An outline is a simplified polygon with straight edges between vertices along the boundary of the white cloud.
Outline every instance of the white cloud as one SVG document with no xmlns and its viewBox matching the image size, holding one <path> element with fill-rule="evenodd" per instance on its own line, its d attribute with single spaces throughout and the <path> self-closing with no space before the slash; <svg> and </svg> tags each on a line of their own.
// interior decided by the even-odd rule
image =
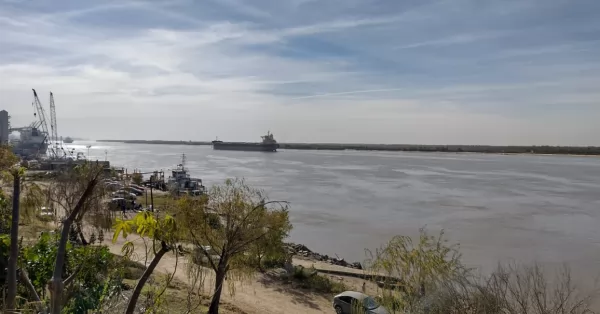
<svg viewBox="0 0 600 314">
<path fill-rule="evenodd" d="M 6 53 L 0 54 L 0 106 L 12 113 L 15 125 L 28 123 L 31 118 L 31 87 L 44 96 L 51 90 L 55 94 L 61 129 L 67 134 L 96 137 L 184 139 L 208 140 L 217 135 L 233 139 L 252 140 L 267 129 L 272 129 L 282 141 L 314 141 L 444 143 L 528 143 L 532 141 L 563 143 L 596 143 L 592 133 L 600 131 L 599 127 L 584 128 L 574 120 L 590 116 L 589 106 L 600 96 L 587 88 L 600 81 L 593 72 L 583 79 L 575 67 L 591 68 L 594 60 L 561 67 L 567 61 L 561 60 L 551 67 L 542 67 L 531 61 L 523 67 L 503 68 L 492 55 L 468 57 L 470 44 L 484 40 L 494 43 L 519 35 L 509 30 L 463 28 L 446 37 L 427 35 L 420 39 L 416 30 L 435 26 L 422 26 L 433 17 L 443 19 L 444 15 L 434 3 L 399 12 L 356 16 L 332 13 L 328 20 L 306 15 L 311 24 L 297 24 L 302 17 L 298 7 L 322 5 L 319 1 L 289 3 L 289 9 L 274 15 L 273 8 L 236 1 L 213 3 L 207 12 L 218 10 L 225 16 L 228 10 L 251 17 L 254 21 L 194 16 L 203 12 L 197 3 L 188 1 L 162 2 L 129 1 L 105 3 L 74 8 L 57 13 L 0 6 L 1 45 Z M 86 18 L 105 13 L 122 13 L 132 9 L 182 22 L 186 25 L 146 25 L 133 14 L 128 28 L 86 22 Z M 561 116 L 571 119 L 552 125 L 565 131 L 543 137 L 545 127 L 556 118 L 553 111 L 519 116 L 513 108 L 534 108 L 569 103 L 574 110 Z M 535 47 L 510 47 L 497 52 L 513 60 L 532 55 L 554 55 L 564 50 L 539 50 Z M 464 55 L 438 55 L 435 48 L 455 45 L 465 47 Z M 495 75 L 510 70 L 511 78 Z M 295 21 L 281 26 L 277 24 L 287 19 Z M 477 60 L 488 60 L 489 64 L 477 64 Z M 586 48 L 597 48 L 592 41 Z M 366 5 L 357 0 L 354 5 Z"/>
</svg>

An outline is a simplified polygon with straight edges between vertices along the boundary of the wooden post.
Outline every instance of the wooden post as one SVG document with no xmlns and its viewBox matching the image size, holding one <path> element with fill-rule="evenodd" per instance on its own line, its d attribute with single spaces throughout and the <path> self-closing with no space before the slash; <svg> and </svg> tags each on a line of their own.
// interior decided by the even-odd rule
<svg viewBox="0 0 600 314">
<path fill-rule="evenodd" d="M 154 179 L 155 178 L 151 177 L 150 182 L 150 194 L 151 202 L 152 212 L 156 211 L 155 210 L 153 200 L 153 187 Z"/>
</svg>

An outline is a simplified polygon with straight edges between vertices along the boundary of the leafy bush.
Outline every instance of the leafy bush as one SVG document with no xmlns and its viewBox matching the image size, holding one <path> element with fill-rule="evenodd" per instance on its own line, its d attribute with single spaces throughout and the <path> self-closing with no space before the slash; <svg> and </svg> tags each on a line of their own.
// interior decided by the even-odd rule
<svg viewBox="0 0 600 314">
<path fill-rule="evenodd" d="M 309 289 L 316 292 L 323 293 L 339 293 L 348 290 L 346 286 L 343 283 L 332 280 L 326 276 L 319 275 L 317 271 L 314 267 L 309 268 L 305 268 L 301 266 L 296 266 L 292 275 L 292 277 L 296 283 L 297 282 L 299 287 L 305 289 Z"/>
<path fill-rule="evenodd" d="M 286 257 L 282 256 L 265 256 L 261 262 L 261 268 L 266 269 L 284 268 L 286 261 Z"/>
<path fill-rule="evenodd" d="M 106 246 L 81 246 L 69 242 L 67 246 L 65 267 L 63 271 L 64 280 L 73 273 L 77 272 L 73 282 L 65 289 L 69 300 L 65 307 L 65 311 L 69 313 L 85 313 L 89 310 L 97 309 L 104 295 L 112 293 L 121 287 L 122 274 L 119 267 L 117 267 L 115 258 Z M 27 270 L 31 282 L 42 299 L 46 297 L 46 286 L 53 272 L 57 251 L 58 234 L 45 232 L 41 234 L 37 242 L 30 246 L 23 247 L 20 256 L 20 263 Z"/>
<path fill-rule="evenodd" d="M 143 182 L 143 175 L 141 173 L 137 172 L 131 175 L 131 178 L 134 184 L 139 185 L 141 185 Z"/>
<path fill-rule="evenodd" d="M 300 285 L 304 288 L 310 289 L 316 292 L 323 293 L 339 293 L 348 290 L 348 289 L 343 283 L 332 280 L 328 277 L 316 274 L 317 275 L 307 278 L 309 279 L 305 281 Z"/>
<path fill-rule="evenodd" d="M 447 245 L 442 233 L 437 237 L 428 236 L 423 228 L 419 241 L 415 245 L 409 237 L 395 237 L 386 245 L 380 249 L 370 263 L 370 270 L 374 275 L 384 273 L 390 278 L 402 274 L 402 280 L 387 279 L 382 285 L 377 300 L 392 313 L 463 314 L 499 314 L 512 313 L 535 314 L 577 314 L 592 313 L 589 306 L 591 298 L 579 295 L 577 289 L 573 286 L 568 268 L 563 269 L 552 281 L 548 281 L 538 265 L 524 267 L 516 265 L 501 266 L 491 275 L 483 278 L 472 275 L 471 271 L 462 265 L 456 246 Z M 394 289 L 400 281 L 402 289 Z"/>
</svg>

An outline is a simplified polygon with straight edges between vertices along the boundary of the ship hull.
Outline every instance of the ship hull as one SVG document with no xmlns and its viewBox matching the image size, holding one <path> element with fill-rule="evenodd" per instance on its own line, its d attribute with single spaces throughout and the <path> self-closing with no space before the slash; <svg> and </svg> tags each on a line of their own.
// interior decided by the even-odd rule
<svg viewBox="0 0 600 314">
<path fill-rule="evenodd" d="M 250 143 L 238 142 L 213 142 L 213 149 L 218 150 L 222 150 L 245 151 L 253 151 L 272 152 L 276 152 L 279 145 L 277 144 Z"/>
<path fill-rule="evenodd" d="M 43 144 L 37 143 L 18 143 L 12 147 L 13 153 L 19 156 L 26 156 L 35 155 L 39 154 L 42 155 L 46 154 L 48 146 L 46 143 L 41 143 Z"/>
</svg>

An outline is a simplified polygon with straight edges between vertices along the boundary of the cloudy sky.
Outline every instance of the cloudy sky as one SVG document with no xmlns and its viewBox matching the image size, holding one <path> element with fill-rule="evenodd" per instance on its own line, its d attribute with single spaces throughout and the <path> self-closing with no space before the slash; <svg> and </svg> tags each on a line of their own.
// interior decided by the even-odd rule
<svg viewBox="0 0 600 314">
<path fill-rule="evenodd" d="M 14 126 L 30 124 L 33 118 L 31 87 L 36 89 L 47 107 L 49 90 L 55 94 L 59 134 L 100 139 L 151 139 L 196 140 L 254 140 L 270 129 L 280 142 L 339 142 L 461 144 L 533 144 L 600 145 L 600 1 L 591 0 L 250 0 L 93 1 L 89 0 L 0 0 L 0 107 L 9 111 Z"/>
</svg>

